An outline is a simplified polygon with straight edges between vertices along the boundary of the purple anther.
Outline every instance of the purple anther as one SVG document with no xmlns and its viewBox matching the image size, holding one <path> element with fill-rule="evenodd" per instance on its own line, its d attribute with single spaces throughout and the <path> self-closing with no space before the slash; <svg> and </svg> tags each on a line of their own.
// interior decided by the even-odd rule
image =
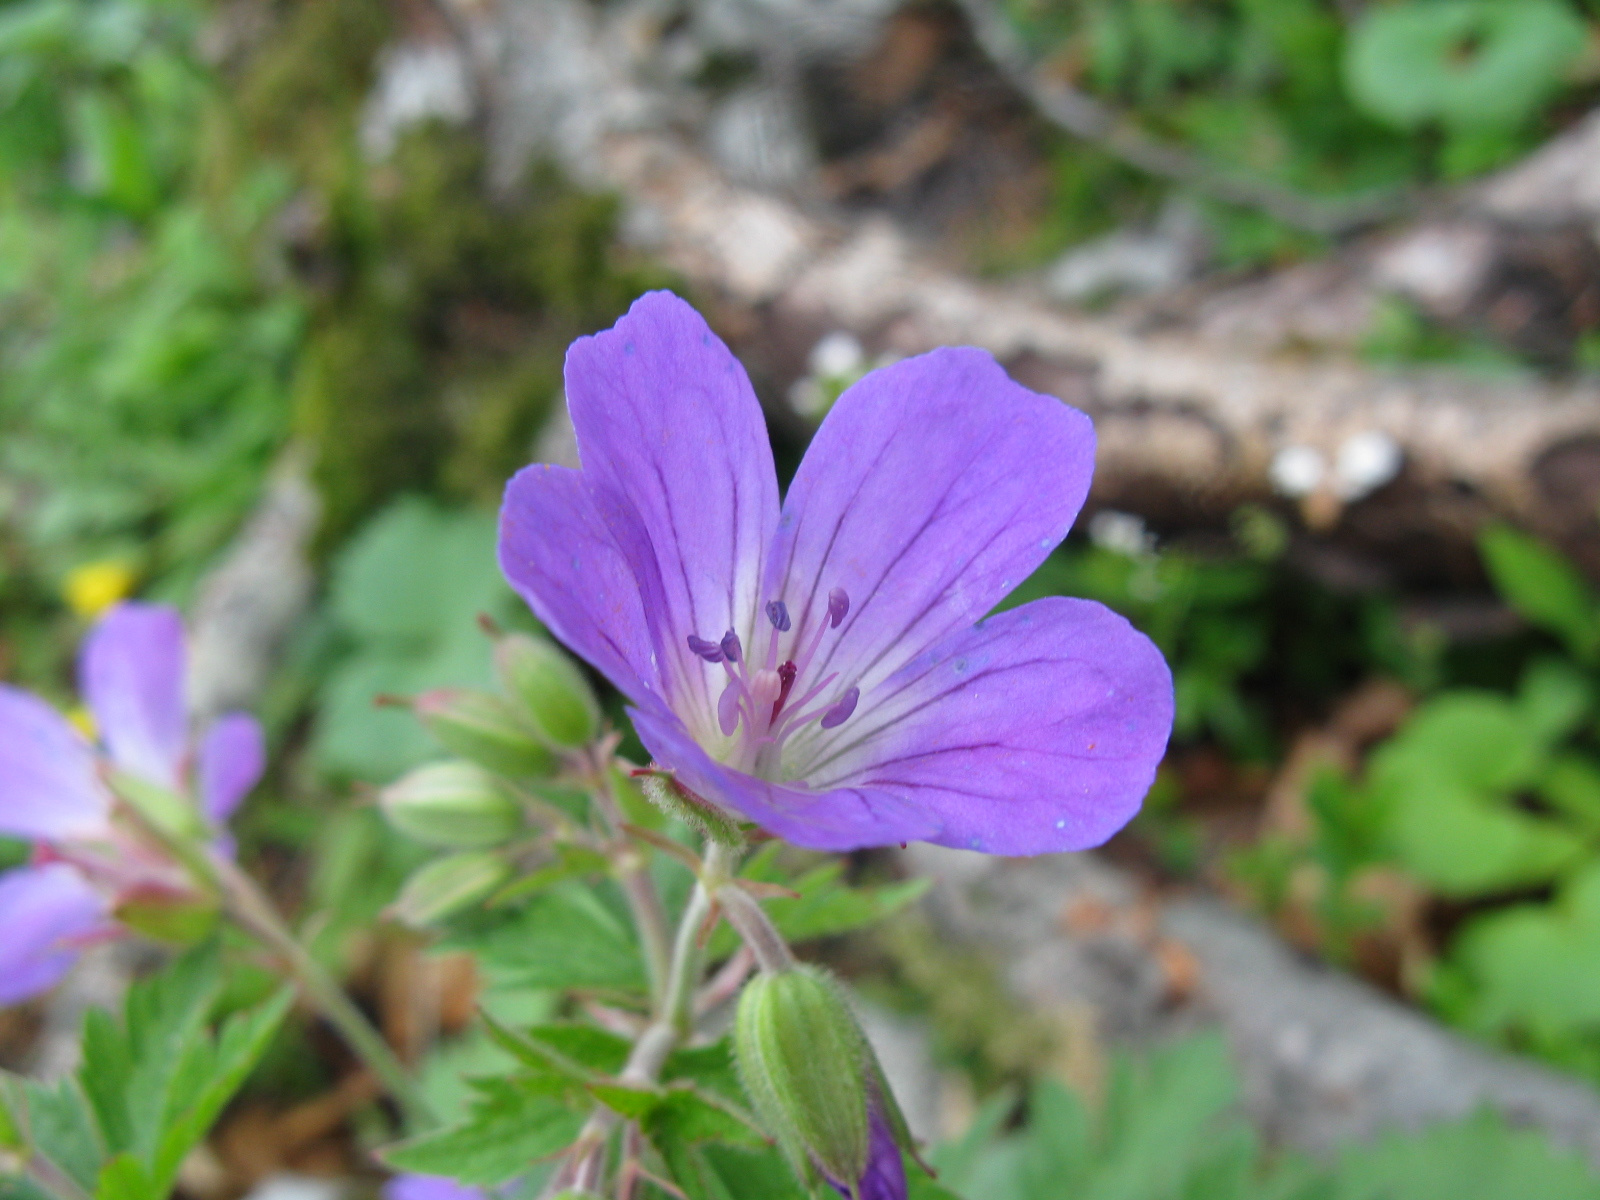
<svg viewBox="0 0 1600 1200">
<path fill-rule="evenodd" d="M 720 649 L 728 662 L 736 664 L 742 661 L 742 645 L 736 633 L 730 628 L 720 641 Z"/>
<path fill-rule="evenodd" d="M 720 643 L 701 638 L 691 633 L 686 640 L 690 651 L 710 664 L 721 663 L 725 657 L 725 653 Z"/>
<path fill-rule="evenodd" d="M 836 587 L 830 590 L 828 598 L 828 608 L 831 627 L 837 628 L 848 613 L 850 605 L 849 597 L 843 588 Z"/>
<path fill-rule="evenodd" d="M 851 687 L 843 697 L 827 710 L 821 718 L 820 723 L 822 728 L 831 729 L 840 725 L 852 715 L 858 703 L 860 694 L 859 687 Z"/>
<path fill-rule="evenodd" d="M 779 599 L 767 603 L 765 610 L 768 619 L 774 628 L 780 632 L 786 632 L 791 628 L 792 622 L 785 603 Z"/>
</svg>

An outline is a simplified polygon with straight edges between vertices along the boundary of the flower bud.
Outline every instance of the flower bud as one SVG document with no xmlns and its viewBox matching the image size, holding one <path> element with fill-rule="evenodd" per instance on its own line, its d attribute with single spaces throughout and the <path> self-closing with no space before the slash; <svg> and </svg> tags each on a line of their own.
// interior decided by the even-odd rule
<svg viewBox="0 0 1600 1200">
<path fill-rule="evenodd" d="M 803 964 L 792 969 L 758 975 L 747 983 L 740 999 L 733 1035 L 740 1076 L 758 1117 L 783 1148 L 802 1178 L 810 1178 L 813 1166 L 831 1180 L 858 1181 L 867 1167 L 870 1135 L 867 1093 L 869 1048 L 836 982 L 817 968 Z"/>
<path fill-rule="evenodd" d="M 599 705 L 584 675 L 570 659 L 547 640 L 514 633 L 502 637 L 495 646 L 495 668 L 504 688 L 518 704 L 538 736 L 553 746 L 568 748 L 582 746 L 595 738 L 599 728 Z"/>
<path fill-rule="evenodd" d="M 535 737 L 532 731 L 513 707 L 495 695 L 461 688 L 441 688 L 418 695 L 412 709 L 422 723 L 445 749 L 495 772 L 514 778 L 544 778 L 553 774 L 558 764 L 552 752 Z"/>
<path fill-rule="evenodd" d="M 485 851 L 465 851 L 441 858 L 422 867 L 408 878 L 390 911 L 399 922 L 415 928 L 424 928 L 487 898 L 511 877 L 512 866 L 496 853 Z"/>
<path fill-rule="evenodd" d="M 498 846 L 515 836 L 523 826 L 523 812 L 492 773 L 470 762 L 454 760 L 420 766 L 380 792 L 380 805 L 393 827 L 426 844 L 451 849 L 484 849 Z"/>
<path fill-rule="evenodd" d="M 194 946 L 214 932 L 220 920 L 220 905 L 217 899 L 197 892 L 138 889 L 119 899 L 113 913 L 119 923 L 152 940 L 178 946 Z"/>
</svg>

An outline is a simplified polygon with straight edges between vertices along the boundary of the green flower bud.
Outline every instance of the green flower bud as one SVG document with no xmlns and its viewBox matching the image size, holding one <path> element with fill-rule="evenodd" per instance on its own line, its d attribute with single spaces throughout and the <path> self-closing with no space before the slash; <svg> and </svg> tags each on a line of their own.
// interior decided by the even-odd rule
<svg viewBox="0 0 1600 1200">
<path fill-rule="evenodd" d="M 741 1079 L 758 1117 L 781 1146 L 803 1179 L 810 1179 L 813 1166 L 832 1180 L 860 1180 L 868 1160 L 870 1134 L 867 1089 L 871 1052 L 837 984 L 827 973 L 804 963 L 790 970 L 760 974 L 747 983 L 739 1002 L 734 1031 L 735 1051 Z"/>
<path fill-rule="evenodd" d="M 523 828 L 523 812 L 495 775 L 472 763 L 454 760 L 420 766 L 380 792 L 380 804 L 391 825 L 424 844 L 451 849 L 482 849 L 495 847 L 513 838 Z"/>
<path fill-rule="evenodd" d="M 496 671 L 505 689 L 516 701 L 538 735 L 552 746 L 571 748 L 592 742 L 599 730 L 599 705 L 583 673 L 567 656 L 547 640 L 514 633 L 502 637 L 496 645 L 494 655 Z"/>
<path fill-rule="evenodd" d="M 123 898 L 113 913 L 120 923 L 152 940 L 178 946 L 194 946 L 214 932 L 220 919 L 220 905 L 217 899 L 199 893 L 187 894 L 164 893 L 156 890 L 142 890 Z"/>
<path fill-rule="evenodd" d="M 551 751 L 537 739 L 528 724 L 510 704 L 496 696 L 463 688 L 444 688 L 423 693 L 415 699 L 412 711 L 446 750 L 510 778 L 545 778 L 555 773 L 558 763 Z"/>
<path fill-rule="evenodd" d="M 443 857 L 422 867 L 408 878 L 390 912 L 400 922 L 414 928 L 424 928 L 485 899 L 503 885 L 512 875 L 512 866 L 496 853 L 485 851 L 466 851 Z"/>
</svg>

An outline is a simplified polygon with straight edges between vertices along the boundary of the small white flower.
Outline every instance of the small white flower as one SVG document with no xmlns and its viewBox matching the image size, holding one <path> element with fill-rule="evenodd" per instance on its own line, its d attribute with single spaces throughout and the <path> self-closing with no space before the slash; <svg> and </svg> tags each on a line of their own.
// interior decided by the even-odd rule
<svg viewBox="0 0 1600 1200">
<path fill-rule="evenodd" d="M 850 377 L 860 370 L 864 363 L 864 350 L 859 340 L 848 331 L 834 331 L 821 338 L 811 350 L 808 361 L 809 370 L 814 375 L 829 379 L 837 379 Z"/>
<path fill-rule="evenodd" d="M 1097 546 L 1136 558 L 1155 550 L 1155 537 L 1148 529 L 1143 518 L 1135 514 L 1112 509 L 1102 509 L 1094 514 L 1088 525 L 1088 532 L 1091 542 Z"/>
<path fill-rule="evenodd" d="M 1335 487 L 1340 497 L 1346 500 L 1357 500 L 1390 482 L 1399 473 L 1404 453 L 1394 438 L 1382 431 L 1368 430 L 1351 436 L 1342 443 L 1336 457 L 1334 472 Z"/>
<path fill-rule="evenodd" d="M 1327 465 L 1324 455 L 1316 448 L 1304 445 L 1290 445 L 1279 450 L 1273 459 L 1269 469 L 1269 476 L 1273 486 L 1282 495 L 1297 498 L 1309 495 L 1321 485 L 1327 472 Z"/>
</svg>

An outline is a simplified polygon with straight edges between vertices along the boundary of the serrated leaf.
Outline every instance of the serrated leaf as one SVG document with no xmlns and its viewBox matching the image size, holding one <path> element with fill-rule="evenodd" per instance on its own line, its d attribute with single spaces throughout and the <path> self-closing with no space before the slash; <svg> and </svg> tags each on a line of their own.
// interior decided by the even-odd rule
<svg viewBox="0 0 1600 1200">
<path fill-rule="evenodd" d="M 573 880 L 533 898 L 526 906 L 483 930 L 452 935 L 445 944 L 479 953 L 503 984 L 539 988 L 571 989 L 642 994 L 648 986 L 638 950 L 626 920 L 601 901 L 591 889 Z"/>
<path fill-rule="evenodd" d="M 557 845 L 555 860 L 508 884 L 495 893 L 487 903 L 491 906 L 499 906 L 549 888 L 564 881 L 589 875 L 606 874 L 610 869 L 610 860 L 599 852 L 586 847 L 570 844 Z"/>
<path fill-rule="evenodd" d="M 223 1109 L 264 1054 L 292 1004 L 296 991 L 288 984 L 274 996 L 252 1010 L 233 1014 L 224 1024 L 212 1047 L 209 1037 L 206 1042 L 205 1067 L 201 1084 L 190 1093 L 180 1093 L 168 1111 L 166 1124 L 151 1162 L 152 1175 L 161 1196 L 169 1192 L 185 1157 L 205 1137 Z"/>
<path fill-rule="evenodd" d="M 88 1192 L 93 1192 L 105 1151 L 90 1106 L 73 1078 L 65 1078 L 51 1085 L 31 1080 L 21 1082 L 23 1112 L 15 1113 L 29 1145 L 64 1174 Z"/>
<path fill-rule="evenodd" d="M 523 1173 L 532 1164 L 561 1151 L 577 1137 L 590 1102 L 587 1093 L 572 1094 L 566 1089 L 546 1083 L 498 1081 L 479 1083 L 480 1093 L 466 1122 L 393 1146 L 379 1155 L 394 1170 L 447 1176 L 474 1186 L 497 1187 Z"/>
<path fill-rule="evenodd" d="M 484 1013 L 482 1017 L 487 1032 L 494 1042 L 536 1073 L 551 1076 L 578 1087 L 588 1086 L 621 1070 L 629 1054 L 630 1044 L 625 1038 L 591 1026 L 572 1024 L 537 1026 L 525 1032 L 515 1030 Z"/>
</svg>

